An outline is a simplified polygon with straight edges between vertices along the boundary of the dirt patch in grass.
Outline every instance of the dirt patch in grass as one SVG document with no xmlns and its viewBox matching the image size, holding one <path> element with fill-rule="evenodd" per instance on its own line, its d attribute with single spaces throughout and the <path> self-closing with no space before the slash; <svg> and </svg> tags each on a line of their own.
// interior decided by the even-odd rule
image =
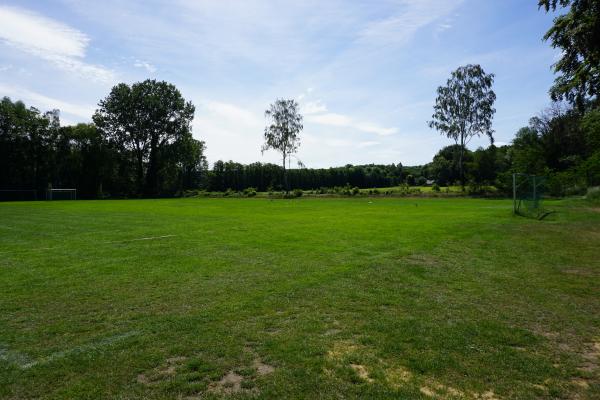
<svg viewBox="0 0 600 400">
<path fill-rule="evenodd" d="M 147 376 L 144 374 L 138 374 L 137 378 L 137 382 L 144 385 L 150 385 L 151 383 Z"/>
<path fill-rule="evenodd" d="M 598 372 L 600 369 L 600 340 L 596 340 L 581 345 L 568 335 L 560 335 L 554 332 L 538 332 L 548 340 L 553 348 L 561 352 L 576 356 L 580 359 L 577 369 L 578 373 L 570 378 L 570 384 L 575 393 L 571 393 L 572 398 L 579 398 L 577 394 L 586 391 L 594 384 L 598 382 Z M 555 364 L 555 368 L 561 365 Z"/>
<path fill-rule="evenodd" d="M 264 363 L 258 358 L 253 361 L 253 366 L 256 370 L 259 376 L 260 375 L 267 375 L 273 373 L 276 369 L 272 366 Z"/>
<path fill-rule="evenodd" d="M 594 341 L 596 342 L 587 343 L 581 355 L 583 362 L 579 365 L 578 369 L 583 375 L 572 378 L 571 382 L 577 389 L 587 391 L 591 385 L 597 383 L 597 372 L 600 366 L 600 341 Z"/>
<path fill-rule="evenodd" d="M 385 370 L 385 375 L 387 383 L 392 387 L 396 389 L 404 386 L 408 383 L 413 379 L 413 374 L 407 369 L 403 367 L 393 367 Z"/>
<path fill-rule="evenodd" d="M 357 344 L 351 341 L 339 341 L 334 343 L 332 347 L 327 354 L 330 359 L 340 359 L 344 356 L 358 351 L 359 347 Z"/>
<path fill-rule="evenodd" d="M 496 396 L 496 394 L 492 391 L 487 391 L 483 393 L 478 395 L 480 397 L 475 397 L 475 399 L 486 400 L 499 400 L 500 398 Z"/>
<path fill-rule="evenodd" d="M 208 392 L 230 395 L 241 393 L 257 395 L 260 391 L 255 386 L 255 378 L 268 375 L 275 372 L 275 367 L 271 365 L 264 363 L 255 351 L 248 344 L 242 349 L 246 353 L 250 353 L 254 358 L 251 365 L 243 365 L 227 372 L 220 380 L 210 383 L 208 387 Z"/>
<path fill-rule="evenodd" d="M 222 377 L 219 381 L 211 383 L 208 388 L 208 391 L 217 393 L 230 394 L 238 393 L 242 391 L 242 384 L 245 378 L 238 374 L 233 371 L 229 371 L 227 374 Z"/>
<path fill-rule="evenodd" d="M 580 378 L 573 378 L 571 381 L 572 384 L 580 388 L 584 389 L 588 389 L 589 387 L 588 381 L 586 379 Z"/>
<path fill-rule="evenodd" d="M 333 342 L 332 348 L 326 353 L 327 360 L 330 365 L 323 370 L 331 378 L 336 378 L 336 371 L 350 367 L 359 379 L 370 384 L 375 383 L 380 383 L 397 390 L 406 387 L 417 387 L 423 395 L 436 399 L 465 399 L 500 400 L 491 390 L 482 393 L 462 390 L 444 384 L 433 378 L 411 372 L 409 369 L 390 360 L 385 360 L 376 356 L 369 347 L 354 342 L 350 340 Z"/>
<path fill-rule="evenodd" d="M 434 382 L 420 387 L 420 391 L 424 394 L 429 397 L 446 398 L 454 398 L 458 397 L 463 398 L 465 397 L 465 393 L 455 388 L 438 383 Z M 477 398 L 478 394 L 474 394 L 466 397 Z"/>
<path fill-rule="evenodd" d="M 178 356 L 166 359 L 165 362 L 152 370 L 146 373 L 138 374 L 137 378 L 137 382 L 144 385 L 149 386 L 158 383 L 171 377 L 175 375 L 177 371 L 187 359 L 188 357 Z"/>
<path fill-rule="evenodd" d="M 360 364 L 350 364 L 350 367 L 355 371 L 359 378 L 372 384 L 373 380 L 372 377 L 371 379 L 368 372 L 365 366 Z"/>
</svg>

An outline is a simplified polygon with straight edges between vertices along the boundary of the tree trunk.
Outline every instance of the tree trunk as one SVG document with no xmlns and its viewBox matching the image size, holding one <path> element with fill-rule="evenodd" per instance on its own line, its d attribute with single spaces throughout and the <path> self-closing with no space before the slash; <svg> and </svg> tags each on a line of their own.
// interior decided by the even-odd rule
<svg viewBox="0 0 600 400">
<path fill-rule="evenodd" d="M 464 171 L 463 166 L 464 146 L 464 135 L 461 135 L 461 142 L 459 156 L 459 178 L 460 176 L 461 188 L 463 192 L 464 190 L 465 185 L 464 182 Z"/>
<path fill-rule="evenodd" d="M 158 181 L 159 159 L 158 138 L 152 136 L 151 142 L 148 169 L 146 175 L 146 189 L 145 194 L 151 197 L 157 196 L 159 191 L 158 188 Z"/>
<path fill-rule="evenodd" d="M 287 178 L 286 161 L 286 155 L 284 151 L 283 156 L 283 177 L 284 189 L 286 193 L 289 193 L 289 190 Z"/>
</svg>

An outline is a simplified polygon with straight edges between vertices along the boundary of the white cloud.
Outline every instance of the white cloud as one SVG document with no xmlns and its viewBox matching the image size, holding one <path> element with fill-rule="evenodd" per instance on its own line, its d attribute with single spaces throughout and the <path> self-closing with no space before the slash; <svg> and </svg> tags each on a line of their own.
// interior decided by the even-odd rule
<svg viewBox="0 0 600 400">
<path fill-rule="evenodd" d="M 402 44 L 408 41 L 417 31 L 449 13 L 459 5 L 463 0 L 404 0 L 400 2 L 400 11 L 388 18 L 374 21 L 367 25 L 359 34 L 359 41 L 374 42 L 378 44 L 390 44 L 397 43 Z"/>
<path fill-rule="evenodd" d="M 370 147 L 378 145 L 382 143 L 375 141 L 364 141 L 366 142 L 362 142 L 358 143 L 357 147 L 360 148 Z"/>
<path fill-rule="evenodd" d="M 33 106 L 39 109 L 43 112 L 58 108 L 61 112 L 61 115 L 65 113 L 83 120 L 88 121 L 90 120 L 95 110 L 95 106 L 75 104 L 55 98 L 49 97 L 33 91 L 24 88 L 0 83 L 0 93 L 16 100 L 21 100 L 28 106 Z"/>
<path fill-rule="evenodd" d="M 307 120 L 314 123 L 325 125 L 335 126 L 342 127 L 350 127 L 353 123 L 351 118 L 345 115 L 334 113 L 325 113 L 327 114 L 312 115 L 308 116 Z"/>
<path fill-rule="evenodd" d="M 100 66 L 88 64 L 83 61 L 89 41 L 88 36 L 81 32 L 57 21 L 45 17 L 20 8 L 5 6 L 0 6 L 0 40 L 13 47 L 50 62 L 60 69 L 79 74 L 85 77 L 100 81 L 114 81 L 114 73 Z"/>
<path fill-rule="evenodd" d="M 213 115 L 223 119 L 225 121 L 233 121 L 248 128 L 254 128 L 262 125 L 262 120 L 254 113 L 246 109 L 230 103 L 215 101 L 204 101 L 199 104 Z"/>
<path fill-rule="evenodd" d="M 319 100 L 315 101 L 307 102 L 303 104 L 301 104 L 301 113 L 304 115 L 308 115 L 322 113 L 327 111 L 327 107 L 326 106 L 322 101 Z"/>
<path fill-rule="evenodd" d="M 382 136 L 387 136 L 398 132 L 397 128 L 386 128 L 370 122 L 358 121 L 346 115 L 334 113 L 326 113 L 322 114 L 310 115 L 306 116 L 307 121 L 318 124 L 331 126 L 352 128 L 363 132 L 372 133 Z"/>
<path fill-rule="evenodd" d="M 153 65 L 145 61 L 140 60 L 136 60 L 136 61 L 134 64 L 134 66 L 138 68 L 142 68 L 146 70 L 147 72 L 151 73 L 155 73 L 157 70 L 157 68 Z"/>
</svg>

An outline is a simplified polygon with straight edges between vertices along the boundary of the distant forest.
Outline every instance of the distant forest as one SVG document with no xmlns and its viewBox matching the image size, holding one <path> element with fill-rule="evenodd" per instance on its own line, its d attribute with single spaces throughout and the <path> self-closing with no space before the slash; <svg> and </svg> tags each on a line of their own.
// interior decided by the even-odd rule
<svg viewBox="0 0 600 400">
<path fill-rule="evenodd" d="M 142 173 L 138 170 L 136 148 L 125 145 L 95 124 L 80 124 L 73 126 L 60 126 L 58 111 L 44 113 L 4 97 L 0 105 L 0 190 L 37 189 L 41 197 L 49 185 L 54 188 L 77 188 L 79 198 L 167 197 L 180 195 L 184 190 L 199 189 L 210 191 L 241 190 L 252 187 L 259 191 L 283 190 L 283 170 L 281 166 L 268 163 L 254 163 L 245 165 L 231 161 L 216 161 L 210 170 L 204 154 L 205 144 L 193 138 L 188 131 L 157 144 L 152 156 L 152 138 L 145 143 L 146 153 L 142 155 Z M 560 102 L 530 120 L 530 125 L 519 130 L 510 145 L 484 148 L 465 152 L 465 177 L 470 190 L 475 192 L 486 186 L 494 186 L 509 195 L 512 172 L 520 172 L 548 176 L 548 191 L 555 196 L 582 193 L 589 186 L 600 185 L 600 110 L 590 106 L 582 112 Z M 298 168 L 287 171 L 291 188 L 312 189 L 349 185 L 360 188 L 390 187 L 401 184 L 422 185 L 431 180 L 440 186 L 458 184 L 460 180 L 455 144 L 439 150 L 430 163 L 420 166 L 404 166 L 400 163 L 387 165 L 350 165 L 324 169 Z M 149 173 L 150 157 L 155 159 L 155 175 Z"/>
</svg>

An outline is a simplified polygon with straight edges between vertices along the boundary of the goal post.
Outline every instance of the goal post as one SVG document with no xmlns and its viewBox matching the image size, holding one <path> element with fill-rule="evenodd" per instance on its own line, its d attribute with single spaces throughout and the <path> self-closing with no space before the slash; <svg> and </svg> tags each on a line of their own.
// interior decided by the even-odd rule
<svg viewBox="0 0 600 400">
<path fill-rule="evenodd" d="M 47 189 L 46 198 L 48 200 L 76 200 L 77 196 L 77 189 L 57 189 L 51 188 Z"/>
<path fill-rule="evenodd" d="M 541 218 L 545 217 L 548 213 L 543 209 L 543 198 L 546 182 L 546 177 L 520 173 L 513 173 L 513 213 L 519 215 Z"/>
</svg>

